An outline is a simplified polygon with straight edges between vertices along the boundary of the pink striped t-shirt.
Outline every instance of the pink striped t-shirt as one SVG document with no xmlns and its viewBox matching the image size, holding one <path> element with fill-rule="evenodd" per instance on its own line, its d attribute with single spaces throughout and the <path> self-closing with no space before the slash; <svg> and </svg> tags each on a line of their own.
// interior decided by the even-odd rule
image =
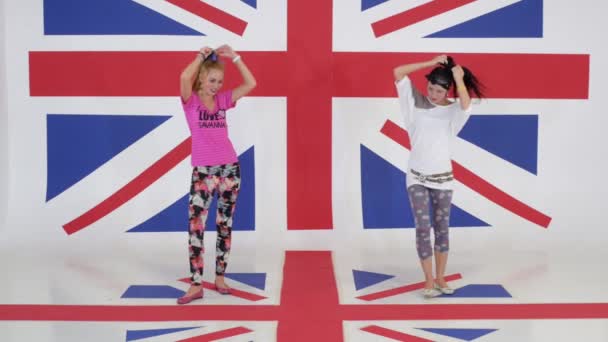
<svg viewBox="0 0 608 342">
<path fill-rule="evenodd" d="M 235 107 L 236 103 L 232 101 L 232 90 L 226 90 L 215 95 L 215 108 L 209 109 L 201 102 L 197 93 L 193 92 L 189 99 L 185 103 L 181 100 L 191 134 L 192 138 L 192 149 L 191 160 L 192 166 L 210 166 L 228 164 L 233 163 L 238 161 L 236 153 L 228 135 L 228 129 L 226 119 L 227 110 Z"/>
</svg>

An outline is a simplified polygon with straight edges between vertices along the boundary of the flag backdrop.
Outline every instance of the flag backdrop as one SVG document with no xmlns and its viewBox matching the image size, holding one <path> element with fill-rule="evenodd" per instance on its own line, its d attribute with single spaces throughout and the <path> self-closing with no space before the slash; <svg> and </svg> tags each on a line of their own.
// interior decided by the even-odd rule
<svg viewBox="0 0 608 342">
<path fill-rule="evenodd" d="M 9 168 L 9 216 L 4 235 L 16 244 L 75 246 L 83 241 L 139 239 L 151 242 L 186 234 L 191 142 L 179 99 L 179 73 L 202 46 L 232 45 L 256 76 L 259 86 L 228 113 L 229 132 L 241 161 L 243 182 L 234 222 L 235 238 L 284 245 L 283 250 L 306 248 L 331 250 L 348 241 L 355 246 L 366 244 L 379 249 L 400 232 L 414 231 L 404 182 L 410 145 L 400 117 L 391 73 L 396 65 L 429 59 L 444 52 L 474 71 L 487 87 L 487 99 L 475 103 L 472 117 L 454 141 L 455 198 L 450 225 L 471 239 L 528 239 L 539 241 L 539 249 L 563 246 L 576 237 L 591 247 L 607 235 L 602 227 L 605 163 L 602 150 L 606 117 L 600 73 L 606 75 L 606 44 L 591 23 L 599 25 L 607 5 L 584 1 L 576 3 L 583 15 L 575 14 L 570 1 L 514 0 L 411 1 L 397 0 L 103 0 L 30 0 L 5 2 Z M 226 87 L 236 86 L 240 76 L 227 60 Z M 358 286 L 384 275 L 357 272 Z M 412 75 L 415 84 L 424 90 L 424 71 Z M 328 261 L 323 252 L 312 256 L 320 265 Z M 248 275 L 259 288 L 261 277 Z M 299 276 L 284 274 L 286 284 Z M 286 263 L 295 261 L 288 252 Z M 378 332 L 379 327 L 363 328 Z"/>
</svg>

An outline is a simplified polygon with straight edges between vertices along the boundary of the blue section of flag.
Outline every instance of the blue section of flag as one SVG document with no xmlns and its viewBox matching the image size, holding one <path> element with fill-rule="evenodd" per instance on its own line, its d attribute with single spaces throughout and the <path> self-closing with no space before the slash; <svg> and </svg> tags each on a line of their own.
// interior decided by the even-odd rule
<svg viewBox="0 0 608 342">
<path fill-rule="evenodd" d="M 131 298 L 164 299 L 169 299 L 178 298 L 184 295 L 185 292 L 170 286 L 162 285 L 131 285 L 120 298 Z"/>
<path fill-rule="evenodd" d="M 361 144 L 361 180 L 363 215 L 363 221 L 365 229 L 384 228 L 414 228 L 415 226 L 406 189 L 406 174 Z M 450 222 L 450 227 L 488 227 L 487 223 L 466 212 L 452 203 Z"/>
<path fill-rule="evenodd" d="M 417 329 L 441 335 L 459 339 L 466 341 L 472 341 L 476 339 L 494 332 L 498 329 L 459 329 L 437 328 L 417 328 Z"/>
<path fill-rule="evenodd" d="M 257 8 L 257 0 L 240 0 L 243 2 L 254 8 Z"/>
<path fill-rule="evenodd" d="M 77 0 L 44 0 L 44 35 L 195 35 L 199 36 L 203 34 L 152 10 L 131 0 Z"/>
<path fill-rule="evenodd" d="M 239 156 L 239 160 L 241 177 L 241 183 L 237 203 L 237 208 L 234 213 L 233 230 L 242 231 L 255 230 L 255 188 L 255 147 L 253 146 Z M 215 214 L 213 214 L 213 221 L 209 222 L 215 222 Z"/>
<path fill-rule="evenodd" d="M 390 1 L 388 0 L 361 0 L 361 11 L 364 11 L 368 9 L 376 6 L 385 2 Z"/>
<path fill-rule="evenodd" d="M 465 211 L 452 203 L 450 211 L 450 220 L 449 227 L 490 227 L 489 224 L 476 217 Z M 407 207 L 410 208 L 409 199 L 408 197 Z"/>
<path fill-rule="evenodd" d="M 85 177 L 119 153 L 170 118 L 170 116 L 138 116 L 130 115 L 126 116 L 110 115 L 75 115 L 47 114 L 47 187 L 46 200 L 48 201 L 61 193 Z"/>
<path fill-rule="evenodd" d="M 538 148 L 538 115 L 476 115 L 471 117 L 460 133 L 460 137 L 534 174 L 537 174 Z"/>
<path fill-rule="evenodd" d="M 132 341 L 148 338 L 171 334 L 173 333 L 202 328 L 200 327 L 186 327 L 182 328 L 174 328 L 162 329 L 140 330 L 127 330 L 126 340 L 127 342 Z"/>
<path fill-rule="evenodd" d="M 244 231 L 255 230 L 255 160 L 254 147 L 252 147 L 239 156 L 239 161 L 241 170 L 241 185 L 237 201 L 237 209 L 235 210 L 232 227 L 234 231 Z M 139 225 L 127 231 L 130 232 L 142 232 L 146 233 L 155 232 L 183 232 L 188 230 L 188 208 L 189 194 L 182 197 L 165 209 Z M 217 213 L 217 195 L 211 204 L 206 222 L 206 229 L 212 228 L 215 229 L 215 221 Z"/>
<path fill-rule="evenodd" d="M 175 202 L 165 209 L 141 224 L 127 231 L 130 232 L 142 232 L 146 233 L 155 232 L 182 232 L 187 231 L 188 225 L 188 203 L 189 195 L 187 194 Z"/>
<path fill-rule="evenodd" d="M 427 36 L 433 38 L 543 38 L 543 0 L 523 0 L 519 2 L 505 7 L 457 25 Z"/>
<path fill-rule="evenodd" d="M 501 285 L 489 285 L 471 284 L 457 289 L 452 295 L 442 295 L 439 297 L 448 298 L 510 298 L 512 297 L 505 288 Z"/>
<path fill-rule="evenodd" d="M 406 190 L 405 176 L 403 172 L 373 152 L 363 145 L 361 145 L 361 189 L 363 212 L 363 223 L 365 228 L 384 228 L 413 227 L 413 217 L 411 212 L 407 206 L 409 201 Z"/>
<path fill-rule="evenodd" d="M 360 290 L 371 286 L 392 278 L 395 276 L 385 274 L 370 272 L 365 271 L 353 270 L 353 276 L 356 290 Z"/>
<path fill-rule="evenodd" d="M 266 273 L 225 273 L 225 277 L 259 289 L 261 290 L 265 290 L 266 277 Z"/>
</svg>

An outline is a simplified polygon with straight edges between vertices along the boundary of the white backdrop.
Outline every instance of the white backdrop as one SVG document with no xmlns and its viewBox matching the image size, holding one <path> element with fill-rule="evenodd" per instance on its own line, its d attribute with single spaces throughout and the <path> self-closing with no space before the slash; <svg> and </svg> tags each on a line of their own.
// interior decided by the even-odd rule
<svg viewBox="0 0 608 342">
<path fill-rule="evenodd" d="M 0 231 L 4 231 L 4 225 L 6 217 L 8 202 L 8 114 L 6 74 L 7 66 L 6 60 L 7 55 L 6 42 L 6 28 L 7 22 L 5 14 L 5 6 L 4 1 L 0 3 L 0 17 L 2 24 L 0 24 L 0 112 L 0 197 Z"/>
</svg>

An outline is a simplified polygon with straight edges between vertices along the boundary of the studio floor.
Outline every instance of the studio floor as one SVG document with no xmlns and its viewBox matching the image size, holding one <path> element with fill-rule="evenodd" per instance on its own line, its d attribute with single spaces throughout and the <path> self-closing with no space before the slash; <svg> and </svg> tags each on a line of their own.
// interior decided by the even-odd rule
<svg viewBox="0 0 608 342">
<path fill-rule="evenodd" d="M 33 246 L 4 244 L 1 250 L 0 267 L 3 277 L 0 287 L 0 336 L 6 341 L 608 341 L 608 277 L 604 271 L 605 249 L 591 249 L 586 253 L 556 248 L 541 252 L 496 241 L 485 241 L 481 234 L 464 229 L 453 231 L 447 278 L 456 291 L 455 295 L 426 299 L 421 296 L 422 277 L 414 250 L 410 248 L 412 229 L 393 233 L 367 232 L 368 239 L 358 238 L 353 242 L 338 243 L 335 232 L 309 232 L 306 236 L 294 232 L 279 246 L 268 241 L 258 241 L 254 233 L 235 232 L 227 282 L 234 290 L 232 295 L 222 295 L 212 289 L 215 233 L 206 235 L 206 287 L 203 299 L 181 306 L 174 302 L 188 289 L 184 233 L 131 235 L 119 240 L 90 240 L 85 236 L 46 246 L 42 244 Z M 388 241 L 377 244 L 379 233 Z"/>
</svg>

